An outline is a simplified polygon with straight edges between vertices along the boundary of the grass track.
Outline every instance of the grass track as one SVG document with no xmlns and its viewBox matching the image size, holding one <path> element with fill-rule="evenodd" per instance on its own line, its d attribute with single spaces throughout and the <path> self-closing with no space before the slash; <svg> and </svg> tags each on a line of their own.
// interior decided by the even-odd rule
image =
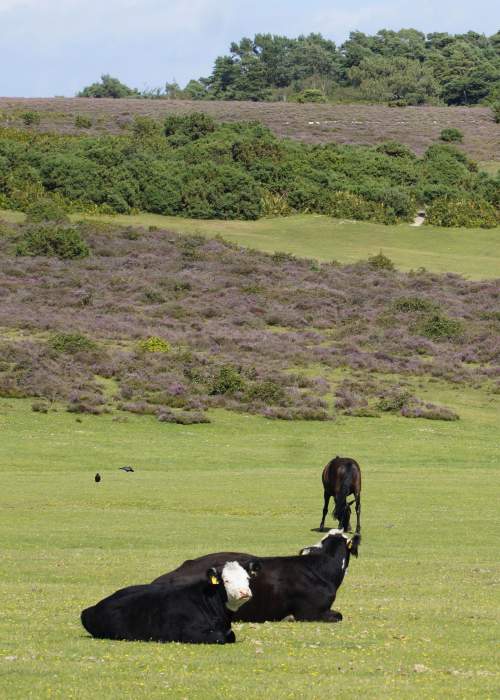
<svg viewBox="0 0 500 700">
<path fill-rule="evenodd" d="M 154 226 L 176 232 L 212 236 L 221 235 L 226 239 L 235 243 L 267 252 L 284 251 L 302 257 L 314 258 L 323 261 L 337 260 L 342 263 L 351 263 L 382 251 L 403 271 L 423 267 L 435 272 L 455 272 L 472 279 L 482 279 L 500 276 L 500 228 L 490 229 L 448 229 L 429 226 L 413 227 L 409 225 L 387 226 L 363 222 L 336 220 L 321 215 L 299 215 L 283 218 L 275 218 L 247 221 L 196 220 L 147 214 L 134 215 L 100 216 L 99 220 L 134 226 Z M 20 222 L 25 218 L 20 212 L 0 211 L 0 218 L 12 222 Z"/>
<path fill-rule="evenodd" d="M 159 697 L 185 698 L 245 697 L 316 698 L 334 694 L 336 698 L 390 698 L 499 697 L 494 644 L 498 605 L 498 467 L 495 396 L 472 390 L 458 391 L 434 385 L 433 396 L 457 410 L 463 419 L 455 424 L 384 416 L 379 419 L 342 418 L 332 424 L 271 422 L 257 417 L 215 412 L 213 424 L 187 427 L 159 423 L 149 417 L 130 416 L 127 423 L 112 421 L 112 416 L 76 418 L 64 412 L 43 415 L 31 413 L 29 400 L 0 400 L 0 525 L 2 614 L 0 618 L 0 695 L 10 698 Z M 320 468 L 336 452 L 355 455 L 364 467 L 363 540 L 360 559 L 353 561 L 335 605 L 346 617 L 341 625 L 293 624 L 237 625 L 237 645 L 221 648 L 98 641 L 87 638 L 77 619 L 80 609 L 125 584 L 146 581 L 179 563 L 183 558 L 216 549 L 235 548 L 264 554 L 293 553 L 319 536 L 309 530 L 318 524 L 321 509 Z M 128 462 L 138 467 L 134 474 L 124 474 L 117 469 Z M 92 480 L 96 470 L 104 476 L 99 486 Z"/>
</svg>

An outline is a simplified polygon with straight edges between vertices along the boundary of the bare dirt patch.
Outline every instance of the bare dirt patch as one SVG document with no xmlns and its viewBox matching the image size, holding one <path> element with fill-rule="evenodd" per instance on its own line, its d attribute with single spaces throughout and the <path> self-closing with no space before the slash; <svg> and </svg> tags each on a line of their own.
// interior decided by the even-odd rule
<svg viewBox="0 0 500 700">
<path fill-rule="evenodd" d="M 409 146 L 418 154 L 422 154 L 428 146 L 437 141 L 442 128 L 455 127 L 464 132 L 464 142 L 460 147 L 472 158 L 479 161 L 500 161 L 500 130 L 493 120 L 490 109 L 486 107 L 416 107 L 392 108 L 382 105 L 346 105 L 278 103 L 166 101 L 124 99 L 43 98 L 0 98 L 0 126 L 13 125 L 26 128 L 65 133 L 120 133 L 129 126 L 135 115 L 146 115 L 159 119 L 169 114 L 183 114 L 195 111 L 204 111 L 219 121 L 253 120 L 262 122 L 279 136 L 293 138 L 309 143 L 324 143 L 373 144 L 388 140 L 396 140 Z M 21 114 L 29 110 L 41 112 L 41 124 L 36 127 L 24 127 Z M 92 120 L 92 127 L 88 129 L 77 128 L 74 123 L 76 115 L 88 115 Z"/>
</svg>

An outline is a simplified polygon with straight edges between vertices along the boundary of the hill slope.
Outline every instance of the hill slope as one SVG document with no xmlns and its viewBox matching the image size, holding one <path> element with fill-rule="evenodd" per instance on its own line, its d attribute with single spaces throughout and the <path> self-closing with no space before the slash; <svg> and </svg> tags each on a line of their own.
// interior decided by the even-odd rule
<svg viewBox="0 0 500 700">
<path fill-rule="evenodd" d="M 163 100 L 119 99 L 53 98 L 28 99 L 2 97 L 0 101 L 0 125 L 22 125 L 21 113 L 32 110 L 39 111 L 42 117 L 39 129 L 68 133 L 81 133 L 86 130 L 76 128 L 74 122 L 76 115 L 90 115 L 93 125 L 88 132 L 122 133 L 135 115 L 147 115 L 158 119 L 171 114 L 184 114 L 195 111 L 202 111 L 221 121 L 257 120 L 269 127 L 276 135 L 300 140 L 309 143 L 375 144 L 387 140 L 395 140 L 407 145 L 420 155 L 433 143 L 438 140 L 441 130 L 448 127 L 456 127 L 464 133 L 464 141 L 461 147 L 470 157 L 478 161 L 500 161 L 500 130 L 493 120 L 490 109 L 485 107 L 417 107 L 395 108 L 379 105 L 314 104 L 235 102 L 228 101 L 214 102 Z"/>
</svg>

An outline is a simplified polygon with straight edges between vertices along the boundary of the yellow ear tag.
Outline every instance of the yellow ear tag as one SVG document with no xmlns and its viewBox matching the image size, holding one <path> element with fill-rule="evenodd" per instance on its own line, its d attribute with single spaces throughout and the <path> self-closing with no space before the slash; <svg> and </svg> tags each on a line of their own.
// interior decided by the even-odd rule
<svg viewBox="0 0 500 700">
<path fill-rule="evenodd" d="M 350 540 L 349 542 L 348 540 L 347 547 L 350 551 L 352 548 L 352 540 Z"/>
<path fill-rule="evenodd" d="M 210 582 L 214 585 L 218 585 L 219 582 L 216 576 L 212 575 L 210 578 Z"/>
</svg>

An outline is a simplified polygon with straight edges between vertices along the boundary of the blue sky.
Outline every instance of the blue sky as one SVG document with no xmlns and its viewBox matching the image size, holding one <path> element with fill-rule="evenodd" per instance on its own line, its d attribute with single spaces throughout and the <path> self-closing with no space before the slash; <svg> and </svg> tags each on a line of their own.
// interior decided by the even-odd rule
<svg viewBox="0 0 500 700">
<path fill-rule="evenodd" d="M 500 4 L 495 0 L 432 0 L 409 1 L 401 0 L 301 0 L 257 0 L 243 2 L 224 0 L 0 0 L 0 96 L 71 96 L 84 86 L 98 79 L 102 73 L 109 73 L 135 88 L 158 87 L 175 78 L 182 86 L 191 78 L 209 74 L 215 57 L 227 52 L 231 41 L 260 32 L 266 32 L 296 36 L 301 33 L 320 32 L 340 44 L 355 28 L 370 34 L 381 28 L 396 29 L 414 27 L 425 32 L 444 31 L 459 33 L 470 29 L 490 35 L 497 31 L 500 24 Z"/>
</svg>

